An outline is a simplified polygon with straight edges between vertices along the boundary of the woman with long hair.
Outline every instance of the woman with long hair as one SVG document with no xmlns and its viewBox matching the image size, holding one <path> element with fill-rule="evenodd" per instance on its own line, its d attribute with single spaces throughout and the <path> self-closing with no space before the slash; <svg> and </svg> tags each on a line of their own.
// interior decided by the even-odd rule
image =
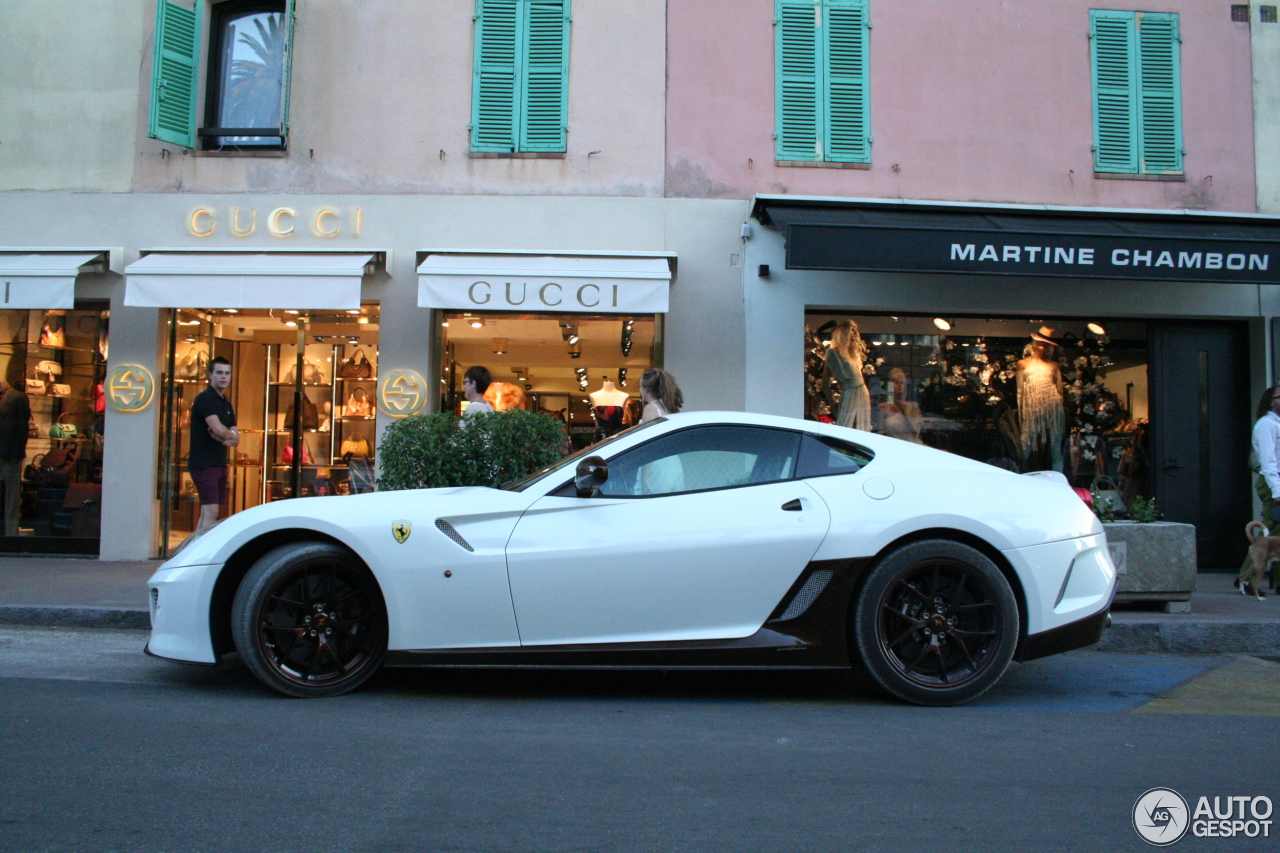
<svg viewBox="0 0 1280 853">
<path fill-rule="evenodd" d="M 856 323 L 851 320 L 842 320 L 836 324 L 825 359 L 826 376 L 834 377 L 840 388 L 840 397 L 836 418 L 837 425 L 866 430 L 872 429 L 870 396 L 863 373 L 867 350 Z M 824 376 L 823 387 L 829 402 L 835 404 L 831 398 L 830 383 Z"/>
<path fill-rule="evenodd" d="M 649 368 L 643 374 L 640 381 L 641 396 L 644 406 L 640 423 L 645 423 L 680 411 L 683 405 L 683 395 L 674 377 L 666 371 L 658 368 Z"/>
</svg>

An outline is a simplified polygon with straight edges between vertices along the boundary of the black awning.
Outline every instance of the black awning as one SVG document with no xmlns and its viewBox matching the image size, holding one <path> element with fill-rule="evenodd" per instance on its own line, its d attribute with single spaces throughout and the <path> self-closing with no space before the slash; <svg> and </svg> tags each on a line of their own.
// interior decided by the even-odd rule
<svg viewBox="0 0 1280 853">
<path fill-rule="evenodd" d="M 762 223 L 776 228 L 785 235 L 787 269 L 949 273 L 1268 284 L 1280 284 L 1280 218 L 1181 213 L 995 208 L 892 202 L 757 197 L 752 214 Z"/>
</svg>

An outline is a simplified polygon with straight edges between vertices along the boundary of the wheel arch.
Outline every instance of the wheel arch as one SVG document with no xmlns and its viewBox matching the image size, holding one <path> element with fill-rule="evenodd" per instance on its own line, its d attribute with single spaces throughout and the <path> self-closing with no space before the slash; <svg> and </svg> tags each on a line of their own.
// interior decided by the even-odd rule
<svg viewBox="0 0 1280 853">
<path fill-rule="evenodd" d="M 933 539 L 941 539 L 953 541 L 973 547 L 993 561 L 1009 583 L 1018 606 L 1019 626 L 1019 644 L 1025 638 L 1027 622 L 1027 603 L 1024 589 L 1018 575 L 1003 553 L 989 542 L 972 533 L 954 528 L 934 527 L 912 531 L 892 541 L 882 548 L 868 563 L 866 568 L 860 575 L 849 601 L 849 608 L 854 606 L 873 568 L 897 549 L 918 541 Z M 856 658 L 854 648 L 849 647 L 850 659 Z"/>
<path fill-rule="evenodd" d="M 368 564 L 346 543 L 335 537 L 314 529 L 302 528 L 284 528 L 264 533 L 242 544 L 226 561 L 212 591 L 209 612 L 209 627 L 215 658 L 235 650 L 231 628 L 232 605 L 238 588 L 249 571 L 262 556 L 279 546 L 300 542 L 322 542 L 334 544 L 348 551 L 368 569 Z"/>
</svg>

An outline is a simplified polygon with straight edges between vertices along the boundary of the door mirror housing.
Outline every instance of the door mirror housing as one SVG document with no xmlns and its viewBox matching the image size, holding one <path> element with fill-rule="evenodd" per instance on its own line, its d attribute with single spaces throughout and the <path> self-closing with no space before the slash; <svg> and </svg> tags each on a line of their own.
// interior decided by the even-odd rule
<svg viewBox="0 0 1280 853">
<path fill-rule="evenodd" d="M 608 480 L 609 472 L 607 462 L 599 455 L 584 458 L 577 465 L 575 475 L 574 484 L 578 496 L 586 498 L 598 495 L 601 486 Z"/>
</svg>

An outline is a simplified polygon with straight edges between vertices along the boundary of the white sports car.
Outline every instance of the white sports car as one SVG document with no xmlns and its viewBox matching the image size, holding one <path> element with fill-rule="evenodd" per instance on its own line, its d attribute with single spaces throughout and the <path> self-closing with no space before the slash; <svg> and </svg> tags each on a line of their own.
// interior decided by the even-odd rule
<svg viewBox="0 0 1280 853">
<path fill-rule="evenodd" d="M 1100 523 L 1059 474 L 1019 474 L 897 439 L 808 421 L 741 413 L 685 413 L 633 428 L 503 489 L 450 488 L 280 501 L 236 514 L 188 543 L 150 578 L 150 655 L 208 665 L 235 650 L 259 680 L 282 693 L 303 697 L 336 695 L 357 687 L 383 665 L 697 668 L 840 668 L 861 664 L 886 690 L 910 702 L 940 706 L 968 701 L 994 685 L 1011 660 L 1025 660 L 1093 644 L 1107 624 L 1116 577 Z"/>
</svg>

